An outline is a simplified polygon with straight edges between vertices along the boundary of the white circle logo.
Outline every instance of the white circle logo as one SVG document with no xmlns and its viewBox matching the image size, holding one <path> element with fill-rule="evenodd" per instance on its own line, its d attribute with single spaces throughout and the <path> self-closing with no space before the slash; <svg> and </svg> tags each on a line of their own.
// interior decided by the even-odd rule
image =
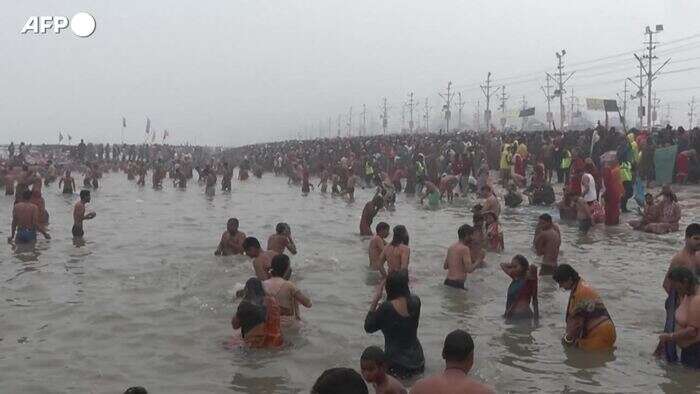
<svg viewBox="0 0 700 394">
<path fill-rule="evenodd" d="M 96 25 L 95 19 L 88 13 L 84 12 L 79 12 L 72 17 L 70 23 L 70 28 L 77 36 L 82 37 L 89 37 L 95 31 Z"/>
</svg>

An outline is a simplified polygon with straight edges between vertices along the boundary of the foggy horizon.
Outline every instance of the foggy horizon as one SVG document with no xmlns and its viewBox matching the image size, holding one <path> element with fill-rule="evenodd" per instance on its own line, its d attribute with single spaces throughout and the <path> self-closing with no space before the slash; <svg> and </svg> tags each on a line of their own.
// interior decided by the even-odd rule
<svg viewBox="0 0 700 394">
<path fill-rule="evenodd" d="M 346 115 L 352 106 L 355 136 L 363 103 L 367 106 L 368 134 L 380 131 L 379 104 L 385 96 L 389 105 L 389 132 L 396 133 L 401 125 L 401 106 L 411 91 L 419 102 L 415 123 L 421 124 L 425 97 L 430 101 L 433 132 L 442 127 L 440 95 L 449 83 L 464 96 L 464 127 L 471 128 L 477 99 L 483 114 L 484 98 L 479 86 L 491 71 L 494 87 L 506 85 L 508 110 L 521 109 L 523 96 L 536 110 L 535 117 L 544 122 L 546 105 L 540 86 L 545 83 L 545 72 L 555 72 L 555 52 L 566 49 L 565 72 L 576 72 L 567 85 L 567 101 L 572 89 L 583 111 L 586 97 L 614 99 L 623 92 L 625 78 L 638 74 L 633 52 L 642 54 L 645 26 L 664 25 L 664 31 L 654 36 L 658 43 L 654 70 L 670 57 L 670 62 L 654 82 L 661 120 L 669 112 L 671 124 L 688 127 L 688 103 L 693 95 L 700 101 L 700 29 L 692 26 L 700 12 L 700 1 L 637 1 L 608 2 L 599 0 L 573 4 L 557 1 L 520 2 L 482 0 L 470 2 L 342 2 L 338 1 L 268 2 L 243 1 L 172 5 L 163 1 L 109 3 L 90 1 L 70 3 L 39 1 L 7 4 L 0 18 L 0 42 L 6 53 L 0 85 L 0 143 L 57 143 L 59 132 L 73 136 L 72 142 L 121 142 L 122 117 L 126 118 L 125 143 L 143 143 L 147 116 L 155 132 L 169 131 L 167 143 L 234 146 L 301 137 L 330 136 L 336 136 L 338 115 L 342 115 L 342 135 L 347 135 Z M 35 15 L 72 15 L 82 10 L 91 14 L 98 25 L 92 37 L 78 38 L 68 30 L 58 35 L 19 34 L 28 17 Z M 630 100 L 627 112 L 628 124 L 635 126 L 637 102 Z M 552 103 L 553 118 L 558 119 L 558 101 Z M 457 108 L 452 107 L 452 126 L 457 123 Z M 603 113 L 590 113 L 591 120 L 601 119 Z M 492 99 L 491 111 L 497 113 L 498 102 Z"/>
</svg>

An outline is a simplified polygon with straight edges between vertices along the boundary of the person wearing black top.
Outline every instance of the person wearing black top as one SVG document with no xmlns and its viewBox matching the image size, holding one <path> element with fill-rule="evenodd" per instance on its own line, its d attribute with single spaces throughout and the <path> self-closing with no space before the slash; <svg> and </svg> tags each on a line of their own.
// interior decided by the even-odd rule
<svg viewBox="0 0 700 394">
<path fill-rule="evenodd" d="M 400 379 L 407 379 L 423 372 L 425 360 L 422 347 L 417 337 L 417 330 L 419 322 L 421 302 L 419 297 L 411 294 L 408 285 L 408 274 L 406 270 L 391 272 L 385 282 L 379 283 L 370 309 L 366 316 L 364 328 L 367 333 L 372 333 L 381 330 L 385 339 L 385 350 L 388 366 L 387 373 Z M 387 294 L 387 300 L 379 305 L 385 286 Z"/>
</svg>

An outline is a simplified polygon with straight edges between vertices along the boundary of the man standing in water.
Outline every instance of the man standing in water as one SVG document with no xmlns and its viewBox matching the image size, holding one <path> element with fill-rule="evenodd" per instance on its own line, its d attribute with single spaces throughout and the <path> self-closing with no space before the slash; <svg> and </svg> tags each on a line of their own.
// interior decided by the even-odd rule
<svg viewBox="0 0 700 394">
<path fill-rule="evenodd" d="M 370 242 L 368 251 L 369 257 L 370 268 L 376 271 L 380 271 L 382 264 L 379 259 L 382 252 L 386 244 L 385 238 L 389 235 L 390 228 L 389 224 L 383 222 L 379 222 L 376 227 L 376 235 L 374 235 Z"/>
<path fill-rule="evenodd" d="M 443 268 L 448 271 L 447 277 L 444 282 L 444 285 L 460 289 L 465 289 L 464 285 L 468 274 L 474 271 L 476 265 L 472 262 L 470 250 L 471 237 L 474 229 L 466 223 L 458 228 L 458 241 L 449 247 L 447 253 Z"/>
<path fill-rule="evenodd" d="M 482 191 L 484 199 L 485 199 L 482 205 L 483 207 L 481 212 L 483 216 L 486 212 L 493 212 L 497 220 L 500 215 L 500 204 L 496 195 L 493 190 L 491 186 L 487 184 L 488 185 L 483 186 Z"/>
<path fill-rule="evenodd" d="M 561 240 L 560 232 L 558 226 L 552 222 L 551 216 L 545 213 L 539 216 L 538 223 L 535 232 L 533 243 L 537 255 L 542 257 L 542 266 L 540 271 L 540 275 L 551 275 L 558 264 L 558 257 Z"/>
<path fill-rule="evenodd" d="M 76 238 L 80 238 L 84 236 L 83 224 L 84 220 L 88 220 L 92 219 L 97 216 L 95 212 L 88 213 L 86 216 L 85 212 L 86 208 L 86 204 L 90 202 L 91 198 L 90 191 L 88 190 L 82 190 L 80 193 L 80 200 L 75 204 L 73 213 L 74 223 L 72 230 L 72 235 Z"/>
<path fill-rule="evenodd" d="M 253 266 L 257 278 L 262 281 L 269 279 L 271 277 L 270 272 L 272 259 L 277 253 L 273 251 L 263 251 L 257 238 L 249 237 L 243 241 L 243 250 L 247 256 L 253 259 Z"/>
<path fill-rule="evenodd" d="M 475 394 L 491 394 L 495 392 L 489 387 L 473 380 L 468 377 L 469 372 L 473 366 L 474 360 L 474 344 L 470 335 L 466 332 L 462 330 L 455 330 L 448 334 L 445 339 L 442 356 L 446 364 L 444 372 L 433 375 L 429 377 L 418 380 L 411 389 L 411 394 L 462 394 L 466 393 Z"/>
<path fill-rule="evenodd" d="M 246 238 L 245 233 L 238 231 L 239 223 L 238 218 L 230 218 L 227 223 L 227 230 L 222 234 L 220 242 L 215 252 L 217 256 L 221 255 L 225 256 L 232 255 L 238 255 L 243 253 L 243 243 Z"/>
<path fill-rule="evenodd" d="M 381 195 L 376 195 L 373 199 L 366 204 L 362 212 L 359 228 L 360 228 L 360 235 L 365 236 L 372 236 L 371 225 L 374 218 L 378 212 L 383 206 L 383 199 Z"/>
<path fill-rule="evenodd" d="M 59 182 L 59 190 L 62 186 L 62 193 L 65 194 L 72 194 L 75 189 L 75 181 L 73 177 L 71 175 L 71 171 L 66 169 L 65 176 L 60 179 Z"/>
<path fill-rule="evenodd" d="M 231 182 L 233 175 L 233 169 L 230 167 L 228 162 L 224 162 L 223 166 L 224 166 L 223 170 L 222 181 L 222 191 L 231 191 Z"/>
<path fill-rule="evenodd" d="M 217 181 L 217 177 L 212 167 L 207 164 L 206 171 L 206 183 L 205 192 L 206 196 L 213 197 L 215 194 L 216 185 Z"/>
<path fill-rule="evenodd" d="M 286 248 L 293 255 L 297 254 L 296 246 L 292 238 L 291 234 L 291 230 L 290 226 L 286 223 L 281 222 L 276 225 L 276 233 L 272 235 L 268 238 L 267 247 L 267 251 L 273 251 L 278 254 L 283 254 Z"/>
<path fill-rule="evenodd" d="M 41 232 L 46 239 L 51 239 L 49 235 L 39 223 L 39 211 L 36 205 L 32 204 L 30 200 L 32 196 L 32 191 L 26 189 L 21 196 L 21 200 L 16 203 L 13 208 L 11 230 L 11 234 L 8 238 L 8 242 L 12 242 L 16 234 L 16 239 L 17 243 L 28 243 L 36 241 L 36 235 L 37 231 Z"/>
</svg>

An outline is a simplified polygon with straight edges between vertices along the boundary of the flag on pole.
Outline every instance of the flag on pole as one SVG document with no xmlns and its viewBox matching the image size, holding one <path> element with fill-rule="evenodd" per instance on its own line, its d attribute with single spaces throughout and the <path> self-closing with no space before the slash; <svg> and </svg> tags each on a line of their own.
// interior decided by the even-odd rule
<svg viewBox="0 0 700 394">
<path fill-rule="evenodd" d="M 165 141 L 165 140 L 169 135 L 169 131 L 168 133 L 167 129 L 163 131 L 163 141 Z"/>
<path fill-rule="evenodd" d="M 72 140 L 72 136 L 69 134 L 67 134 L 68 141 L 70 142 Z"/>
<path fill-rule="evenodd" d="M 63 140 L 63 138 L 64 138 L 62 133 L 60 131 L 59 133 L 59 142 L 60 144 Z"/>
<path fill-rule="evenodd" d="M 152 138 L 151 142 L 154 143 L 156 139 L 156 133 L 154 129 L 154 132 L 152 134 Z"/>
<path fill-rule="evenodd" d="M 122 117 L 122 127 L 126 128 L 127 127 L 125 117 Z"/>
<path fill-rule="evenodd" d="M 147 134 L 151 133 L 150 132 L 151 123 L 150 118 L 147 117 L 147 120 L 145 132 Z"/>
</svg>

